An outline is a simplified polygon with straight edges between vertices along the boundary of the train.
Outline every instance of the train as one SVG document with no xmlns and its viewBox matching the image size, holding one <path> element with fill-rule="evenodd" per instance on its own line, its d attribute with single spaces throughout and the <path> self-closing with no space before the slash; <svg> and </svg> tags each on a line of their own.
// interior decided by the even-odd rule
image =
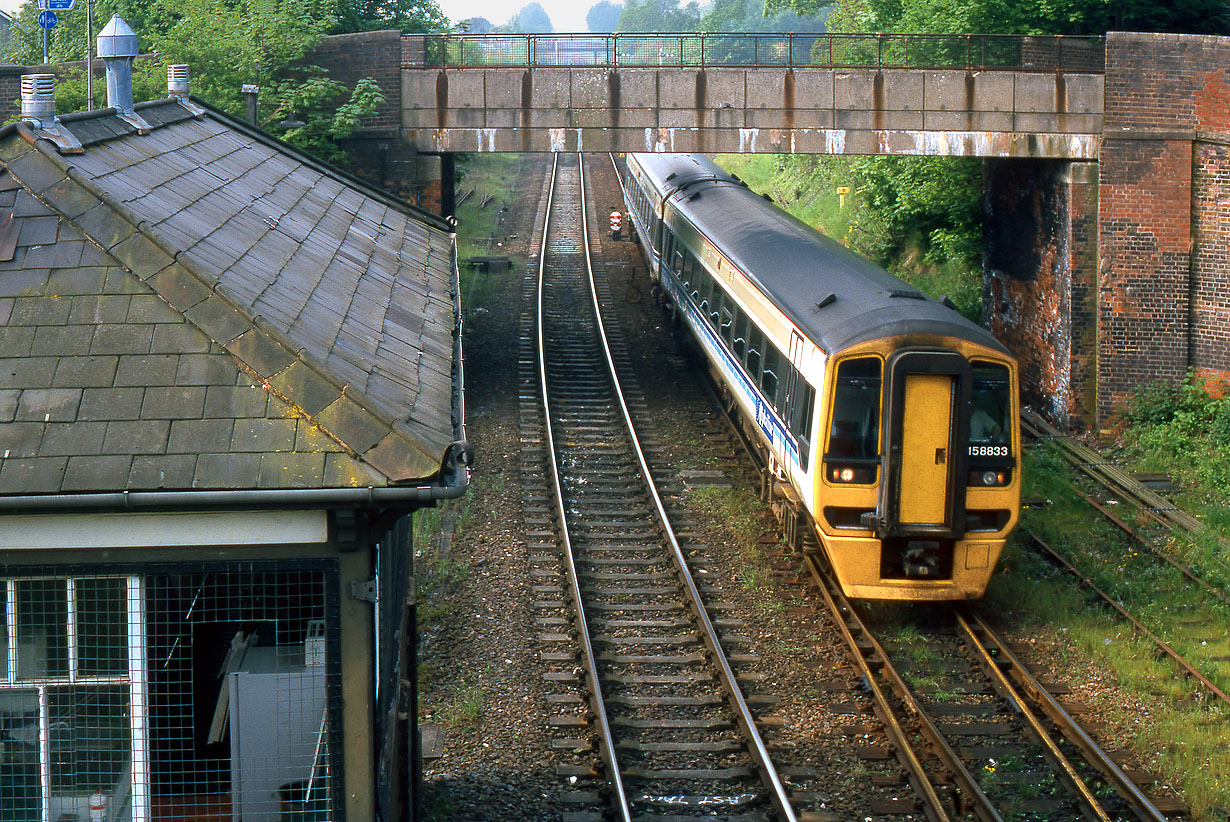
<svg viewBox="0 0 1230 822">
<path fill-rule="evenodd" d="M 654 288 L 679 329 L 685 327 L 703 355 L 730 413 L 762 460 L 764 494 L 782 519 L 785 538 L 799 550 L 821 552 L 846 597 L 874 600 L 947 601 L 981 599 L 1020 511 L 1020 451 L 1018 363 L 989 331 L 961 316 L 948 302 L 936 300 L 792 216 L 700 154 L 628 154 L 617 166 L 633 236 L 644 252 Z"/>
</svg>

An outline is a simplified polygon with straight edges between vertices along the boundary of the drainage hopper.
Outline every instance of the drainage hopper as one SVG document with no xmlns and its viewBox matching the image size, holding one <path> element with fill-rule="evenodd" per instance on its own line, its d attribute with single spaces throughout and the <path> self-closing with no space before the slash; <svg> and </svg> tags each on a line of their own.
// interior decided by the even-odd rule
<svg viewBox="0 0 1230 822">
<path fill-rule="evenodd" d="M 21 119 L 40 127 L 52 125 L 55 115 L 55 74 L 34 74 L 21 76 L 20 85 Z"/>
<path fill-rule="evenodd" d="M 128 114 L 133 112 L 132 63 L 138 52 L 137 36 L 130 26 L 117 14 L 113 16 L 97 37 L 97 54 L 106 64 L 108 106 L 115 108 L 119 114 Z"/>
</svg>

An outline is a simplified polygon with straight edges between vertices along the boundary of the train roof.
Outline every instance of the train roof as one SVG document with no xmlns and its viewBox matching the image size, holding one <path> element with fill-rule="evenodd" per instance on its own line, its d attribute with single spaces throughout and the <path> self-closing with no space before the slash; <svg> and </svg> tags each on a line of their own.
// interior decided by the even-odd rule
<svg viewBox="0 0 1230 822">
<path fill-rule="evenodd" d="M 1007 353 L 991 333 L 762 198 L 701 154 L 638 154 L 633 156 L 662 194 L 759 288 L 801 331 L 826 352 L 832 353 L 866 341 L 897 335 L 926 333 L 960 338 Z"/>
</svg>

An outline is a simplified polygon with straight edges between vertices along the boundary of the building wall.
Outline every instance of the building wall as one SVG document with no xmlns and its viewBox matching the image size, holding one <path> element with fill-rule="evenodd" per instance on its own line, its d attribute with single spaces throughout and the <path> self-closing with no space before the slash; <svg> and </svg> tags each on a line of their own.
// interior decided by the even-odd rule
<svg viewBox="0 0 1230 822">
<path fill-rule="evenodd" d="M 1113 33 L 1107 37 L 1106 128 L 1100 156 L 1101 244 L 1097 416 L 1106 421 L 1129 393 L 1146 382 L 1179 382 L 1190 369 L 1209 375 L 1230 375 L 1230 357 L 1227 353 L 1227 325 L 1230 321 L 1226 264 L 1228 153 L 1230 140 L 1230 38 L 1186 35 Z"/>
<path fill-rule="evenodd" d="M 1095 164 L 1037 160 L 989 160 L 985 166 L 984 278 L 983 313 L 990 327 L 1020 361 L 1023 400 L 1057 424 L 1080 428 L 1092 421 L 1094 383 L 1092 369 L 1096 354 L 1094 283 L 1096 271 L 1097 177 Z"/>
</svg>

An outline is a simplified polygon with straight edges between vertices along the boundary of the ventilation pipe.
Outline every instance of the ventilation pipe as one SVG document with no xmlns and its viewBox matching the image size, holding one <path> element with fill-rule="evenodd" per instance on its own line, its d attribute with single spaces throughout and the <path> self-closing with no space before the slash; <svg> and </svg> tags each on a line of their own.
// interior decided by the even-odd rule
<svg viewBox="0 0 1230 822">
<path fill-rule="evenodd" d="M 100 32 L 97 39 L 97 49 L 99 57 L 103 59 L 106 65 L 108 107 L 114 107 L 120 115 L 133 113 L 132 62 L 138 52 L 137 36 L 131 27 L 116 13 Z"/>
<path fill-rule="evenodd" d="M 21 119 L 39 128 L 52 125 L 55 117 L 55 74 L 33 74 L 21 76 L 20 91 Z"/>
<path fill-rule="evenodd" d="M 169 64 L 167 68 L 167 84 L 168 96 L 182 102 L 189 97 L 189 66 L 185 64 Z"/>
</svg>

